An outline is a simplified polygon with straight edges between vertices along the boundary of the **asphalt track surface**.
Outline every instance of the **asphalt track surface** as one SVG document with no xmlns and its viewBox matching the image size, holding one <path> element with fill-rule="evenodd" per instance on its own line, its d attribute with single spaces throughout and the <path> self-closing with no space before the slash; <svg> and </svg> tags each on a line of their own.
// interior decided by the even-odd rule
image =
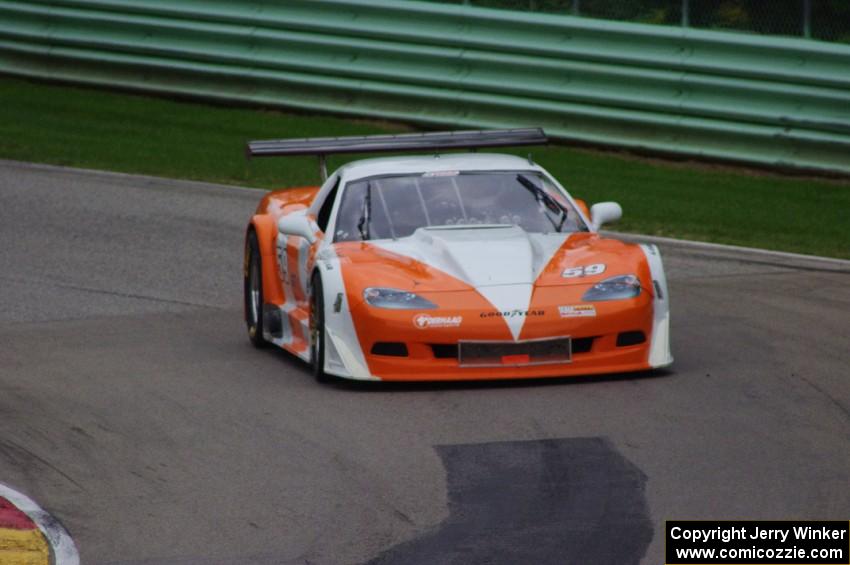
<svg viewBox="0 0 850 565">
<path fill-rule="evenodd" d="M 674 365 L 670 371 L 605 378 L 467 384 L 319 385 L 303 365 L 282 352 L 254 350 L 248 343 L 241 318 L 242 233 L 261 192 L 191 183 L 0 162 L 0 481 L 25 491 L 67 526 L 86 564 L 302 563 L 662 563 L 664 519 L 849 519 L 850 509 L 850 267 L 844 264 L 662 244 L 670 282 Z"/>
</svg>

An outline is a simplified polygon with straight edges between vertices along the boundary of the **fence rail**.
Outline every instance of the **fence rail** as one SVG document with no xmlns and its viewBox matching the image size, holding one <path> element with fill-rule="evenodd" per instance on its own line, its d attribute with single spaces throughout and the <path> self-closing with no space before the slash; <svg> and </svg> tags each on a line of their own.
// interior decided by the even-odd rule
<svg viewBox="0 0 850 565">
<path fill-rule="evenodd" d="M 850 0 L 600 0 L 428 0 L 433 1 L 521 11 L 531 11 L 661 25 L 675 25 L 708 29 L 722 29 L 762 34 L 803 37 L 827 41 L 850 43 Z"/>
<path fill-rule="evenodd" d="M 30 0 L 23 2 L 0 0 L 0 73 L 219 100 L 392 118 L 442 126 L 499 127 L 543 126 L 551 136 L 567 140 L 779 166 L 850 173 L 850 47 L 844 45 L 634 24 L 411 1 L 375 0 L 290 0 L 286 2 L 222 0 Z"/>
</svg>

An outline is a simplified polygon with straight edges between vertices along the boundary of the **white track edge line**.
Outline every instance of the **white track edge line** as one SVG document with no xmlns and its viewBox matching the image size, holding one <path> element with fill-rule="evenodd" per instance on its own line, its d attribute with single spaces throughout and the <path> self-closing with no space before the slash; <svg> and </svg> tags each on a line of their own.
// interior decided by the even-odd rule
<svg viewBox="0 0 850 565">
<path fill-rule="evenodd" d="M 53 558 L 52 565 L 79 565 L 80 561 L 77 549 L 71 537 L 67 531 L 55 518 L 45 511 L 34 501 L 27 496 L 0 482 L 0 495 L 11 502 L 34 522 L 45 537 L 51 547 Z"/>
<path fill-rule="evenodd" d="M 738 253 L 746 253 L 800 260 L 821 262 L 850 267 L 850 260 L 837 258 L 788 252 L 757 248 L 717 243 L 672 238 L 660 236 L 646 235 L 635 233 L 604 230 L 599 233 L 607 237 L 631 238 L 654 243 L 658 243 L 720 251 L 726 251 Z"/>
<path fill-rule="evenodd" d="M 136 173 L 132 173 L 75 167 L 6 159 L 0 159 L 0 166 L 5 166 L 40 171 L 62 173 L 70 173 L 108 178 L 127 179 L 137 179 L 154 182 L 179 183 L 201 189 L 220 189 L 252 191 L 265 193 L 271 190 L 265 188 L 231 185 L 206 181 L 187 179 L 181 179 Z"/>
</svg>

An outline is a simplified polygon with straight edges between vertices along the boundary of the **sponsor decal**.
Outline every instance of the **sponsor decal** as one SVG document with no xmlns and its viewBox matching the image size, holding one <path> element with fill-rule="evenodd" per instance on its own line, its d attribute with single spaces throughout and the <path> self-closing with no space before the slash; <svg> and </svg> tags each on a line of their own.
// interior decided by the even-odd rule
<svg viewBox="0 0 850 565">
<path fill-rule="evenodd" d="M 483 312 L 479 313 L 481 318 L 492 318 L 496 317 L 503 318 L 527 317 L 536 316 L 541 316 L 545 314 L 545 309 L 533 310 L 523 310 L 515 309 L 509 311 Z"/>
<path fill-rule="evenodd" d="M 433 316 L 426 314 L 418 314 L 413 318 L 413 322 L 416 327 L 420 329 L 433 328 L 457 327 L 461 325 L 462 320 L 462 316 Z"/>
<path fill-rule="evenodd" d="M 597 275 L 602 274 L 606 269 L 606 264 L 598 263 L 580 267 L 567 268 L 562 273 L 562 277 L 567 278 L 572 278 Z"/>
<path fill-rule="evenodd" d="M 596 315 L 595 305 L 566 305 L 557 307 L 561 318 L 580 317 L 595 317 Z"/>
</svg>

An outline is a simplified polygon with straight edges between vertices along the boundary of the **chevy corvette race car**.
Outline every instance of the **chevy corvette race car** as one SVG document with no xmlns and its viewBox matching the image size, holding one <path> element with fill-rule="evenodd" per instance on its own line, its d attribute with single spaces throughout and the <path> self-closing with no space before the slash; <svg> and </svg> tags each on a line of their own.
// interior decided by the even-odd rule
<svg viewBox="0 0 850 565">
<path fill-rule="evenodd" d="M 251 341 L 257 346 L 274 344 L 305 360 L 320 381 L 331 376 L 363 380 L 455 380 L 569 376 L 645 370 L 670 365 L 668 290 L 661 258 L 656 246 L 631 244 L 599 235 L 600 225 L 620 218 L 621 208 L 614 202 L 596 204 L 591 208 L 571 195 L 541 167 L 528 160 L 506 154 L 462 153 L 439 154 L 439 150 L 539 144 L 547 141 L 541 129 L 523 129 L 249 142 L 250 156 L 313 154 L 319 156 L 324 173 L 324 156 L 336 153 L 421 150 L 429 155 L 375 158 L 350 162 L 326 178 L 321 186 L 283 189 L 265 195 L 248 225 L 245 242 L 244 275 L 245 319 Z"/>
</svg>

